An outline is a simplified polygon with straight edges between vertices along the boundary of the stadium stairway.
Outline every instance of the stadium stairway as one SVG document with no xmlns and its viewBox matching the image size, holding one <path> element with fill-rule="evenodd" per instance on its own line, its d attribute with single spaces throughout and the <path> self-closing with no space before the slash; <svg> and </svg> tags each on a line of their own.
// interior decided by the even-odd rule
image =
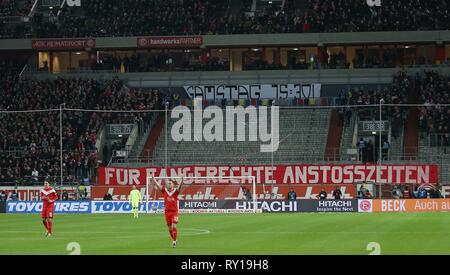
<svg viewBox="0 0 450 275">
<path fill-rule="evenodd" d="M 357 116 L 352 113 L 352 115 L 350 119 L 350 123 L 344 122 L 344 125 L 342 129 L 342 133 L 340 149 L 340 159 L 343 160 L 347 160 L 348 157 L 346 153 L 347 153 L 347 149 L 351 149 L 356 148 L 356 146 L 353 142 L 353 137 L 355 129 L 355 125 L 357 121 Z"/>
<path fill-rule="evenodd" d="M 414 106 L 410 106 L 409 111 L 408 120 L 404 134 L 404 143 L 403 141 L 404 146 L 403 150 L 405 159 L 417 159 L 417 149 L 419 144 L 418 117 L 418 109 Z M 414 81 L 413 83 L 413 88 L 408 95 L 408 104 L 417 104 L 419 100 L 418 87 Z"/>
<path fill-rule="evenodd" d="M 338 161 L 340 158 L 340 146 L 342 137 L 343 129 L 343 124 L 336 109 L 333 109 L 331 115 L 329 128 L 327 142 L 325 152 L 325 161 Z"/>
<path fill-rule="evenodd" d="M 404 140 L 404 127 L 402 124 L 402 127 L 400 131 L 400 136 L 396 139 L 394 139 L 391 135 L 390 143 L 391 147 L 389 151 L 389 157 L 390 157 L 398 159 L 400 155 L 401 157 L 403 154 L 403 145 L 402 147 Z"/>
<path fill-rule="evenodd" d="M 148 158 L 152 156 L 154 151 L 155 150 L 158 139 L 163 131 L 163 127 L 165 124 L 165 118 L 163 115 L 159 115 L 151 130 L 149 135 L 148 136 L 141 152 L 141 158 Z"/>
<path fill-rule="evenodd" d="M 450 184 L 450 148 L 446 147 L 432 146 L 429 145 L 428 137 L 419 138 L 418 157 L 424 162 L 434 164 L 439 164 L 439 184 Z"/>
<path fill-rule="evenodd" d="M 145 131 L 137 137 L 135 142 L 130 152 L 129 153 L 129 158 L 133 159 L 138 157 L 140 156 L 144 146 L 151 131 L 150 131 L 151 126 L 148 128 L 143 130 Z"/>
</svg>

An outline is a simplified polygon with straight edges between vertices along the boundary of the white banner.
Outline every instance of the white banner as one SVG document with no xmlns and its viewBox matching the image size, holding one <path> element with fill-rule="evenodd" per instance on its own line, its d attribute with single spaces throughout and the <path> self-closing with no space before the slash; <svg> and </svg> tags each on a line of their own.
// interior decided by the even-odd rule
<svg viewBox="0 0 450 275">
<path fill-rule="evenodd" d="M 205 100 L 238 99 L 243 99 L 247 100 L 256 99 L 292 99 L 296 98 L 300 99 L 313 98 L 319 98 L 321 95 L 321 84 L 313 83 L 315 84 L 286 84 L 282 85 L 278 84 L 250 85 L 200 85 L 184 86 L 185 92 L 192 98 L 196 98 L 200 97 Z"/>
</svg>

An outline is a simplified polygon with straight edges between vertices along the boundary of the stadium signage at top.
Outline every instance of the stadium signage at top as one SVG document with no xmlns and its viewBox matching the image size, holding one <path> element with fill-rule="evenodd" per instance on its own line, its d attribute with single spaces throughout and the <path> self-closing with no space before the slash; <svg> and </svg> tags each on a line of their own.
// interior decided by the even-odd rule
<svg viewBox="0 0 450 275">
<path fill-rule="evenodd" d="M 78 38 L 74 39 L 32 39 L 32 49 L 39 49 L 43 50 L 56 49 L 75 49 L 96 48 L 96 39 L 92 38 Z"/>
<path fill-rule="evenodd" d="M 185 47 L 200 47 L 203 43 L 203 36 L 182 36 L 178 37 L 137 37 L 137 48 L 147 48 L 149 47 L 158 48 Z"/>
</svg>

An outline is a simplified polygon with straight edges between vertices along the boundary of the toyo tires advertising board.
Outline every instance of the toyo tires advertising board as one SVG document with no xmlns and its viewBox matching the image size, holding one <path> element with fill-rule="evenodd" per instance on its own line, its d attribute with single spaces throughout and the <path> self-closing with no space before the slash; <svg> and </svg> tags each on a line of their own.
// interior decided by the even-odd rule
<svg viewBox="0 0 450 275">
<path fill-rule="evenodd" d="M 91 201 L 55 201 L 54 212 L 57 213 L 83 213 L 88 214 L 92 213 L 91 208 Z M 41 213 L 43 205 L 42 201 L 6 201 L 6 213 L 22 213 L 26 214 Z"/>
<path fill-rule="evenodd" d="M 102 214 L 108 213 L 112 214 L 117 213 L 132 213 L 132 206 L 130 202 L 126 201 L 92 201 L 92 214 L 99 213 L 104 213 Z M 156 211 L 160 211 L 164 210 L 164 201 L 149 201 L 147 205 L 145 202 L 139 204 L 139 212 L 142 213 L 146 212 L 146 210 L 155 212 Z"/>
<path fill-rule="evenodd" d="M 132 205 L 127 201 L 55 201 L 54 211 L 58 214 L 84 214 L 107 213 L 132 213 Z M 39 201 L 7 201 L 5 207 L 6 213 L 31 214 L 41 213 L 42 209 L 43 203 Z M 149 201 L 148 206 L 148 210 L 164 210 L 164 205 L 163 201 Z M 141 203 L 139 207 L 140 213 L 145 212 L 146 203 Z"/>
</svg>

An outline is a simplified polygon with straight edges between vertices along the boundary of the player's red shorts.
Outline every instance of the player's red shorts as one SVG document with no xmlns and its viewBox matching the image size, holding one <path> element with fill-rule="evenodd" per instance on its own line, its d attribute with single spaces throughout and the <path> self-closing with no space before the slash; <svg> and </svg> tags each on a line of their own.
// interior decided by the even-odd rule
<svg viewBox="0 0 450 275">
<path fill-rule="evenodd" d="M 173 224 L 177 224 L 178 222 L 178 211 L 167 211 L 165 212 L 166 224 L 169 226 Z"/>
<path fill-rule="evenodd" d="M 48 208 L 43 208 L 42 211 L 42 217 L 43 219 L 48 218 L 53 218 L 54 214 L 53 216 L 53 207 L 46 207 Z"/>
</svg>

